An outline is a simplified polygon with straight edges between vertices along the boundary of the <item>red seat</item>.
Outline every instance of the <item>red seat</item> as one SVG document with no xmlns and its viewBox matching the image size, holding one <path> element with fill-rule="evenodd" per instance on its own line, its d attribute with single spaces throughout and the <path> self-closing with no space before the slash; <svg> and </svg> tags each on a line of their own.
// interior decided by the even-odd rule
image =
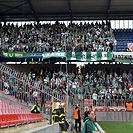
<svg viewBox="0 0 133 133">
<path fill-rule="evenodd" d="M 18 115 L 17 114 L 13 114 L 11 115 L 13 122 L 14 120 L 14 124 L 22 123 L 20 122 L 22 121 L 18 119 Z"/>
<path fill-rule="evenodd" d="M 7 116 L 7 120 L 9 123 L 9 125 L 14 124 L 15 124 L 15 120 L 13 116 L 14 115 L 9 114 L 7 115 L 5 116 Z"/>
<path fill-rule="evenodd" d="M 29 114 L 30 118 L 31 123 L 32 122 L 36 121 L 34 114 L 30 113 L 32 114 Z"/>
<path fill-rule="evenodd" d="M 22 109 L 21 110 L 20 106 L 12 105 L 11 106 L 8 102 L 0 100 L 0 126 L 9 126 L 13 124 L 13 125 L 16 124 L 31 122 L 40 121 L 40 120 L 44 120 L 44 119 L 41 114 L 34 114 L 30 113 L 30 110 Z"/>
<path fill-rule="evenodd" d="M 18 120 L 22 123 L 26 122 L 25 121 L 23 117 L 23 114 L 18 114 Z"/>
<path fill-rule="evenodd" d="M 2 113 L 2 109 L 0 107 L 0 116 Z"/>
<path fill-rule="evenodd" d="M 9 125 L 9 122 L 7 118 L 7 115 L 1 115 L 0 118 L 1 116 L 0 120 L 1 118 L 0 125 L 1 126 Z"/>
</svg>

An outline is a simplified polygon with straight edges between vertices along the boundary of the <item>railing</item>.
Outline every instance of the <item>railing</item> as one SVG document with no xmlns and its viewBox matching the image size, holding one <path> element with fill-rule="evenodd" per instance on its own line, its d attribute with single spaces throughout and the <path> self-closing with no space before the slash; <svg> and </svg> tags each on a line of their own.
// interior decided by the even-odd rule
<svg viewBox="0 0 133 133">
<path fill-rule="evenodd" d="M 66 100 L 66 95 L 64 91 L 64 94 L 62 93 L 53 94 L 53 90 L 49 88 L 46 89 L 43 85 L 37 87 L 32 85 L 32 82 L 28 83 L 26 79 L 24 79 L 22 80 L 19 72 L 16 71 L 5 65 L 1 65 L 0 70 L 0 74 L 2 78 L 1 77 L 0 84 L 0 90 L 5 92 L 5 94 L 10 95 L 14 97 L 19 101 L 23 103 L 27 103 L 29 105 L 33 104 L 37 102 L 39 102 L 41 104 L 42 110 L 43 111 L 45 112 L 44 108 L 45 106 L 45 102 L 47 106 L 47 103 L 46 101 L 58 101 L 65 102 Z M 38 94 L 37 97 L 34 97 L 33 95 L 33 91 L 34 91 L 36 90 Z M 51 106 L 47 107 L 50 108 L 51 108 Z"/>
<path fill-rule="evenodd" d="M 92 106 L 96 107 L 94 106 L 100 106 L 98 107 L 103 106 L 108 106 L 112 107 L 113 105 L 113 107 L 124 106 L 125 108 L 125 104 L 128 97 L 124 96 L 125 97 L 120 96 L 122 97 L 117 98 L 119 97 L 114 97 L 111 99 L 100 99 L 94 100 L 90 97 L 89 99 L 85 98 L 84 101 L 84 107 Z"/>
</svg>

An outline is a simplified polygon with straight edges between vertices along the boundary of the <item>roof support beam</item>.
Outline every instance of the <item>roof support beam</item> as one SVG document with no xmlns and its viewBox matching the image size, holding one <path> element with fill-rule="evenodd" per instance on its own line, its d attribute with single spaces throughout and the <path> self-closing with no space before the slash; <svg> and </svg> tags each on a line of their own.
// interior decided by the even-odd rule
<svg viewBox="0 0 133 133">
<path fill-rule="evenodd" d="M 24 3 L 23 3 L 17 6 L 13 7 L 2 4 L 0 4 L 2 6 L 10 8 L 11 9 L 9 9 L 5 11 L 0 13 L 5 13 L 15 9 L 22 11 L 23 10 L 17 8 L 20 7 L 28 3 L 26 2 Z"/>
<path fill-rule="evenodd" d="M 108 13 L 106 12 L 73 12 L 72 15 L 94 15 L 92 14 L 97 15 L 104 15 Z M 44 17 L 44 15 L 48 16 L 63 15 L 65 16 L 66 14 L 68 17 L 69 13 L 67 12 L 49 12 L 51 13 L 45 12 L 46 13 L 40 12 L 42 13 L 37 13 L 37 15 L 43 15 Z M 0 13 L 0 16 L 12 16 L 10 17 L 15 16 L 21 16 L 28 15 L 32 15 L 32 13 L 22 13 L 24 14 L 20 13 Z M 133 14 L 133 11 L 120 11 L 122 12 L 117 11 L 113 11 L 108 14 L 114 15 L 112 14 L 117 15 L 123 15 L 121 14 L 128 15 L 126 14 L 131 15 Z"/>
<path fill-rule="evenodd" d="M 71 0 L 67 0 L 68 4 L 68 9 L 70 16 L 70 21 L 72 25 L 72 15 L 71 4 Z"/>
<path fill-rule="evenodd" d="M 37 17 L 36 13 L 30 0 L 26 0 L 29 6 L 35 20 L 35 21 L 39 22 L 38 18 Z"/>
<path fill-rule="evenodd" d="M 28 21 L 28 19 L 34 21 L 35 21 L 33 17 L 33 14 L 31 12 L 21 13 L 17 12 L 19 13 L 11 13 L 7 12 L 9 13 L 0 13 L 0 18 L 5 18 L 4 19 L 5 21 L 9 20 L 14 21 L 20 21 L 21 18 L 24 21 Z M 50 18 L 49 20 L 56 20 L 56 17 L 58 21 L 63 19 L 66 20 L 70 19 L 70 14 L 67 12 L 47 12 L 43 13 L 45 12 L 39 12 L 41 13 L 37 13 L 37 16 L 44 18 L 43 20 L 48 20 L 48 18 Z M 88 20 L 88 16 L 92 16 L 93 20 L 94 19 L 97 17 L 98 18 L 101 20 L 102 18 L 102 20 L 106 20 L 107 11 L 106 13 L 106 11 L 104 12 L 72 12 L 73 17 L 77 16 L 78 14 L 78 18 L 81 18 L 86 17 L 87 21 Z M 123 12 L 116 11 L 110 11 L 110 17 L 109 15 L 111 21 L 112 20 L 117 20 L 118 18 L 122 20 L 124 20 L 128 18 L 130 19 L 133 18 L 133 11 L 121 11 Z M 94 15 L 96 17 L 94 18 L 93 17 Z M 76 20 L 78 19 L 76 18 L 75 18 Z M 3 21 L 2 19 L 0 20 Z"/>
<path fill-rule="evenodd" d="M 106 17 L 106 21 L 108 21 L 108 19 L 110 11 L 111 0 L 108 0 L 108 4 Z"/>
</svg>

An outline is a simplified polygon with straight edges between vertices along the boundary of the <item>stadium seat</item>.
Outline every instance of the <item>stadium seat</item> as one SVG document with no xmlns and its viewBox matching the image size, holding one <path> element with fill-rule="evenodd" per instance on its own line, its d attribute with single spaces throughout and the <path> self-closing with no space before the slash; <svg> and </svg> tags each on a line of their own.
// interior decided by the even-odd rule
<svg viewBox="0 0 133 133">
<path fill-rule="evenodd" d="M 8 120 L 7 115 L 1 115 L 0 118 L 1 116 L 0 121 L 0 126 L 8 126 L 9 125 L 9 121 Z"/>
<path fill-rule="evenodd" d="M 20 106 L 12 105 L 11 105 L 7 102 L 3 100 L 0 100 L 0 126 L 8 126 L 17 124 L 26 123 L 33 122 L 37 121 L 44 120 L 42 116 L 40 115 L 42 114 L 34 114 L 30 113 L 30 110 L 25 109 L 21 109 Z M 4 106 L 5 105 L 7 106 Z"/>
</svg>

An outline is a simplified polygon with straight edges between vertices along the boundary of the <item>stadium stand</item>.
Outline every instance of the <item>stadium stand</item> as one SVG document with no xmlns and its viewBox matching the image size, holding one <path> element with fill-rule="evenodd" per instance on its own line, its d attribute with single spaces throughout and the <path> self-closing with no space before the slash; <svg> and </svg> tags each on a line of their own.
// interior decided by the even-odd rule
<svg viewBox="0 0 133 133">
<path fill-rule="evenodd" d="M 9 127 L 10 126 L 17 125 L 21 124 L 34 122 L 39 121 L 45 120 L 42 116 L 41 114 L 34 114 L 30 113 L 30 111 L 26 109 L 21 109 L 20 106 L 12 105 L 10 105 L 7 101 L 1 100 L 0 101 L 0 127 L 5 127 L 5 126 Z"/>
<path fill-rule="evenodd" d="M 102 10 L 105 9 L 105 5 L 102 0 L 101 1 L 100 5 L 95 1 L 87 3 L 84 0 L 84 6 L 79 4 L 83 2 L 77 2 L 74 4 L 74 1 L 68 0 L 68 13 L 66 13 L 64 6 L 57 14 L 57 6 L 55 12 L 54 7 L 51 13 L 46 11 L 46 10 L 51 8 L 45 8 L 46 1 L 42 1 L 38 2 L 38 5 L 44 6 L 43 9 L 38 7 L 32 0 L 28 0 L 23 4 L 22 3 L 15 7 L 11 4 L 17 5 L 17 1 L 13 1 L 9 3 L 10 6 L 1 3 L 1 7 L 11 8 L 11 9 L 5 11 L 4 8 L 1 8 L 1 17 L 0 21 L 4 21 L 0 25 L 0 61 L 5 61 L 0 64 L 0 95 L 4 94 L 8 98 L 14 98 L 19 103 L 23 104 L 29 108 L 38 102 L 41 104 L 41 113 L 47 113 L 46 109 L 49 108 L 49 113 L 51 116 L 52 102 L 64 102 L 67 107 L 67 117 L 73 117 L 73 109 L 80 104 L 81 114 L 83 116 L 85 106 L 93 106 L 95 112 L 109 111 L 114 112 L 120 110 L 120 112 L 125 112 L 125 103 L 128 98 L 133 102 L 133 73 L 132 68 L 125 70 L 121 69 L 122 66 L 112 68 L 107 66 L 106 63 L 110 64 L 114 61 L 118 62 L 122 64 L 125 60 L 131 64 L 132 62 L 132 54 L 123 52 L 132 52 L 128 47 L 128 43 L 133 43 L 133 29 L 112 29 L 111 24 L 111 20 L 118 18 L 119 19 L 132 19 L 130 11 L 123 11 L 123 5 L 116 10 L 116 8 L 110 8 L 115 5 L 117 8 L 117 4 L 112 0 L 108 0 L 106 12 Z M 0 127 L 7 127 L 42 121 L 47 120 L 40 114 L 31 114 L 29 109 L 24 109 L 19 106 L 3 100 L 0 100 Z M 40 69 L 31 68 L 27 73 L 26 68 L 27 66 L 20 71 L 8 66 L 4 62 L 11 61 L 28 61 L 28 53 L 31 57 L 31 59 L 34 63 L 34 57 L 42 65 Z M 50 56 L 45 63 L 45 53 L 56 53 L 63 53 L 64 57 L 60 60 L 54 58 L 52 63 L 65 60 L 66 66 L 65 70 L 56 68 L 56 64 L 52 69 L 44 67 L 47 63 L 51 63 Z M 71 63 L 77 60 L 90 62 L 90 64 L 78 67 L 75 66 L 74 70 L 68 70 L 68 63 L 71 67 Z M 19 25 L 12 23 L 5 23 L 10 19 L 15 21 L 18 19 L 26 20 L 28 19 L 37 21 L 34 23 L 27 23 Z M 78 19 L 83 18 L 88 19 L 92 18 L 96 21 L 97 17 L 100 21 L 84 22 L 77 23 L 73 22 L 73 18 Z M 55 23 L 42 23 L 40 19 L 45 20 L 49 19 L 56 20 Z M 70 21 L 67 25 L 63 22 L 58 21 L 59 17 L 64 20 L 69 18 Z M 95 67 L 95 61 L 100 64 L 105 61 L 104 67 Z M 20 54 L 20 56 L 24 55 L 23 59 L 19 56 L 14 58 L 12 54 Z M 68 51 L 70 55 L 74 55 L 76 58 L 71 57 L 67 59 Z M 9 11 L 18 9 L 18 12 L 9 13 Z M 53 3 L 56 2 L 60 5 L 63 1 L 59 3 L 57 1 L 52 1 L 54 2 L 48 5 L 54 5 Z M 71 7 L 75 8 L 72 5 L 76 5 L 75 11 L 72 12 Z M 126 1 L 117 2 L 121 5 Z M 25 5 L 27 12 L 24 11 L 23 5 Z M 113 58 L 118 57 L 125 57 L 121 62 L 121 58 Z M 127 7 L 132 6 L 128 1 Z M 27 4 L 31 8 L 28 12 Z M 86 60 L 81 59 L 84 54 Z M 82 11 L 79 12 L 80 6 L 82 7 Z M 117 56 L 117 52 L 121 52 L 121 54 Z M 17 15 L 22 17 L 15 18 L 16 15 Z M 94 6 L 94 2 L 96 8 L 92 9 Z M 32 14 L 34 18 L 30 18 Z M 42 9 L 44 13 L 39 10 Z M 93 7 L 90 7 L 92 3 Z M 125 16 L 120 13 L 122 12 Z M 125 56 L 129 56 L 129 58 Z"/>
<path fill-rule="evenodd" d="M 69 95 L 73 103 L 74 98 L 77 94 L 83 96 L 84 94 L 84 98 L 89 98 L 93 99 L 93 106 L 105 106 L 103 105 L 110 106 L 114 105 L 117 106 L 122 106 L 124 105 L 124 101 L 129 97 L 130 93 L 130 88 L 132 88 L 132 70 L 126 71 L 124 70 L 120 72 L 116 71 L 110 72 L 108 70 L 108 74 L 105 70 L 101 70 L 100 69 L 93 71 L 95 72 L 86 70 L 86 74 L 85 75 L 73 73 L 69 73 L 69 81 L 68 79 L 69 87 Z M 2 65 L 1 70 L 5 73 L 2 73 L 3 86 L 2 89 L 7 95 L 11 95 L 15 97 L 21 102 L 31 103 L 33 104 L 37 102 L 34 100 L 40 101 L 41 104 L 45 98 L 45 102 L 47 101 L 51 101 L 51 94 L 53 94 L 55 98 L 54 101 L 65 101 L 66 96 L 65 85 L 62 89 L 62 95 L 61 93 L 60 84 L 59 86 L 58 82 L 54 82 L 56 88 L 52 88 L 55 86 L 50 86 L 53 81 L 57 81 L 58 77 L 54 76 L 48 78 L 50 82 L 46 85 L 45 83 L 42 87 L 46 88 L 44 89 L 40 88 L 40 89 L 35 85 L 37 84 L 32 84 L 32 80 L 30 83 L 31 86 L 27 88 L 27 90 L 24 89 L 26 86 L 23 74 L 17 73 L 18 77 L 19 81 L 20 80 L 23 87 L 21 97 L 19 91 L 14 91 L 11 84 L 12 84 L 12 79 L 8 79 L 9 75 L 14 76 L 9 72 L 14 71 L 15 74 L 15 70 L 12 69 L 5 65 Z M 33 97 L 33 93 L 37 92 L 37 99 Z M 30 87 L 34 88 L 38 88 L 37 91 L 32 90 L 32 94 Z M 61 80 L 66 77 L 62 76 L 64 77 L 58 79 Z M 14 87 L 15 85 L 16 79 L 15 81 L 14 79 Z M 54 73 L 55 76 L 58 73 Z M 48 86 L 49 86 L 49 89 L 46 89 Z M 43 95 L 44 92 L 47 95 Z M 43 78 L 46 79 L 46 77 Z M 82 84 L 83 88 L 81 86 Z M 109 99 L 106 98 L 108 97 Z M 104 102 L 107 101 L 109 102 Z"/>
<path fill-rule="evenodd" d="M 79 25 L 74 23 L 71 25 L 66 26 L 65 24 L 62 24 L 58 22 L 54 23 L 56 24 L 38 24 L 40 25 L 27 24 L 20 26 L 12 24 L 5 25 L 1 25 L 0 27 L 2 32 L 1 33 L 2 38 L 1 43 L 2 50 L 6 52 L 65 52 L 66 49 L 68 52 L 79 51 L 112 51 L 113 49 L 114 39 L 111 32 L 110 33 L 110 29 L 106 23 L 88 23 L 90 22 L 83 24 L 82 23 Z M 8 31 L 4 29 L 8 27 Z"/>
<path fill-rule="evenodd" d="M 133 30 L 131 29 L 114 29 L 113 31 L 114 37 L 115 37 L 117 41 L 116 50 L 118 52 L 128 52 L 126 51 L 128 44 L 128 43 L 132 43 L 133 41 L 133 36 L 132 38 L 133 34 Z"/>
<path fill-rule="evenodd" d="M 45 98 L 46 101 L 51 101 L 52 95 L 50 94 L 53 94 L 56 101 L 66 101 L 64 100 L 65 96 L 65 89 L 64 91 L 59 90 L 59 91 L 55 88 L 53 88 L 54 91 L 52 93 L 52 90 L 53 89 L 48 87 L 50 86 L 44 83 L 39 80 L 38 79 L 37 84 L 33 79 L 33 82 L 31 77 L 26 77 L 25 78 L 26 74 L 17 72 L 18 71 L 13 70 L 7 66 L 6 65 L 2 65 L 0 69 L 1 69 L 2 73 L 1 72 L 2 78 L 2 91 L 6 92 L 5 93 L 5 94 L 13 96 L 18 99 L 18 101 L 29 104 L 29 103 L 34 104 L 37 102 L 39 102 L 42 106 Z M 31 80 L 28 80 L 28 78 L 31 78 Z M 54 92 L 54 95 L 53 93 Z"/>
</svg>

